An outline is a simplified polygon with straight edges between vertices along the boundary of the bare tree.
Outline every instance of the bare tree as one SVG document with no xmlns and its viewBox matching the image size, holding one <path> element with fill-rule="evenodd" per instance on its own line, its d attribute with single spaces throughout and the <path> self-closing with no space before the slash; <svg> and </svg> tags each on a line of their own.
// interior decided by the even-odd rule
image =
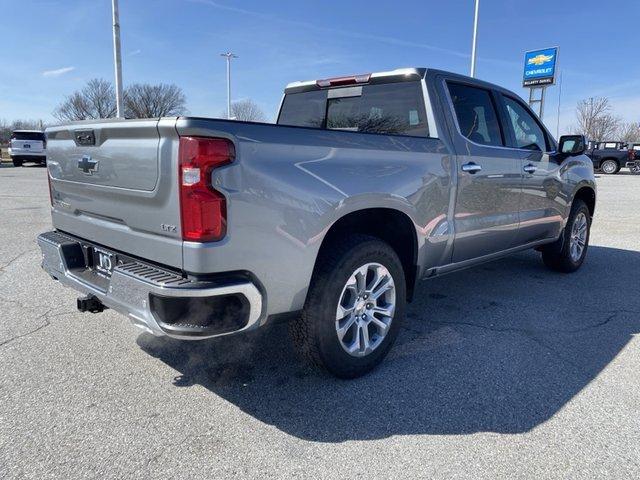
<svg viewBox="0 0 640 480">
<path fill-rule="evenodd" d="M 591 98 L 579 101 L 576 110 L 576 114 L 577 126 L 574 127 L 574 132 L 585 135 L 590 140 L 598 141 L 609 140 L 615 137 L 621 122 L 620 118 L 615 116 L 611 112 L 612 108 L 607 97 L 601 97 L 595 98 Z"/>
<path fill-rule="evenodd" d="M 237 120 L 261 122 L 266 120 L 266 116 L 257 104 L 249 99 L 233 102 L 231 108 L 231 117 Z"/>
<path fill-rule="evenodd" d="M 172 84 L 159 84 L 155 85 L 147 84 L 133 84 L 126 89 L 124 94 L 125 114 L 127 118 L 150 118 L 181 115 L 187 112 L 185 96 L 181 88 Z"/>
<path fill-rule="evenodd" d="M 640 122 L 628 122 L 620 125 L 616 138 L 623 142 L 632 143 L 640 143 Z"/>
<path fill-rule="evenodd" d="M 53 112 L 53 116 L 60 121 L 69 121 L 90 119 L 109 118 L 115 116 L 116 110 L 115 92 L 112 84 L 104 79 L 95 78 L 89 81 L 86 86 L 67 97 Z"/>
</svg>

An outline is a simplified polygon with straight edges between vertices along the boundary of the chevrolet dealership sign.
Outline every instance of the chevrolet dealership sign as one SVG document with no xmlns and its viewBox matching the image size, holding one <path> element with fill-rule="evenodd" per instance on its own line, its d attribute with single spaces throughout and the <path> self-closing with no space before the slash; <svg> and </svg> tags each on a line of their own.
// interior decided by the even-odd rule
<svg viewBox="0 0 640 480">
<path fill-rule="evenodd" d="M 555 83 L 555 79 L 558 51 L 558 47 L 544 49 L 531 51 L 525 53 L 524 65 L 523 86 L 529 87 L 549 85 Z"/>
</svg>

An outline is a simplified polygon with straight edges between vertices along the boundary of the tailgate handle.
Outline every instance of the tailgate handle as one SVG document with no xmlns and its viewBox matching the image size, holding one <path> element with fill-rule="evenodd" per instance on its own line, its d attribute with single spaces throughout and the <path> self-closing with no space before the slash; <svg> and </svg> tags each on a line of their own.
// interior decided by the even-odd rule
<svg viewBox="0 0 640 480">
<path fill-rule="evenodd" d="M 95 145 L 95 135 L 94 130 L 75 130 L 74 135 L 76 144 L 82 146 L 91 146 Z"/>
</svg>

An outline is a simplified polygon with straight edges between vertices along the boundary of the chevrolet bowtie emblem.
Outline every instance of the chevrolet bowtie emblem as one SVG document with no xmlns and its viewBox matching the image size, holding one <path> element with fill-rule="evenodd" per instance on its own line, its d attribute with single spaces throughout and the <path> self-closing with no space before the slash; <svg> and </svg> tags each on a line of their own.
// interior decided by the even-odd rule
<svg viewBox="0 0 640 480">
<path fill-rule="evenodd" d="M 84 174 L 89 175 L 93 175 L 93 173 L 98 171 L 99 160 L 94 160 L 88 155 L 84 155 L 81 160 L 78 161 L 78 167 Z"/>
</svg>

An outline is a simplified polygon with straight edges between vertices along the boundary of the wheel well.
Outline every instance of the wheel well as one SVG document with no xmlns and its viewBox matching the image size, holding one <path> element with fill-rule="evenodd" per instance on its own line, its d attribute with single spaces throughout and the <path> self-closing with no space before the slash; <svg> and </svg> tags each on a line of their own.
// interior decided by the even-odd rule
<svg viewBox="0 0 640 480">
<path fill-rule="evenodd" d="M 593 217 L 595 209 L 596 198 L 595 197 L 595 192 L 592 188 L 588 187 L 583 187 L 578 190 L 574 196 L 574 200 L 576 199 L 580 199 L 585 202 L 589 209 L 591 217 Z"/>
<path fill-rule="evenodd" d="M 417 240 L 415 228 L 412 220 L 405 214 L 397 210 L 384 208 L 373 208 L 353 212 L 342 217 L 331 226 L 324 238 L 318 255 L 318 259 L 322 257 L 323 253 L 336 242 L 351 234 L 363 234 L 375 237 L 389 244 L 397 254 L 402 264 L 405 275 L 407 299 L 411 301 L 417 274 Z"/>
<path fill-rule="evenodd" d="M 601 164 L 605 162 L 610 160 L 615 162 L 619 167 L 620 163 L 618 159 L 613 157 L 607 157 L 602 159 L 601 160 Z"/>
</svg>

